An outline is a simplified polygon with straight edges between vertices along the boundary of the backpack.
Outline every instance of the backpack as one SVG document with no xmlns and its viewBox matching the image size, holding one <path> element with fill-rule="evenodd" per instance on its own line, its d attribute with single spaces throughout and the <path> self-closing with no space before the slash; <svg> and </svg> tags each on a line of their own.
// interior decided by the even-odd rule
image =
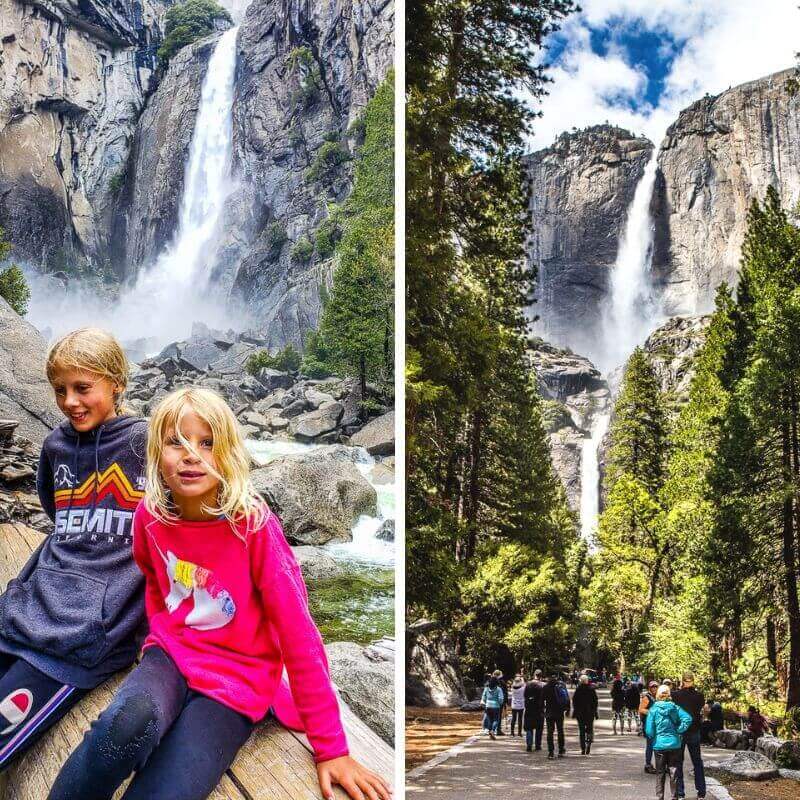
<svg viewBox="0 0 800 800">
<path fill-rule="evenodd" d="M 570 704 L 570 700 L 568 691 L 564 683 L 559 682 L 556 687 L 556 694 L 558 703 L 561 710 L 565 711 L 569 710 Z"/>
</svg>

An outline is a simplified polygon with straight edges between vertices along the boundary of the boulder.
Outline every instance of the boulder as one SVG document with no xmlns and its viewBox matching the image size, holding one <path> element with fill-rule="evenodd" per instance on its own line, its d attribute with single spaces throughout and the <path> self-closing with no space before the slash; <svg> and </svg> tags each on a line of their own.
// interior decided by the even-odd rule
<svg viewBox="0 0 800 800">
<path fill-rule="evenodd" d="M 307 409 L 307 405 L 304 399 L 293 399 L 286 405 L 282 408 L 281 416 L 287 419 L 290 419 L 304 413 Z"/>
<path fill-rule="evenodd" d="M 778 767 L 763 755 L 759 753 L 745 750 L 737 753 L 730 758 L 713 764 L 707 764 L 705 768 L 706 772 L 715 777 L 736 780 L 754 781 L 769 780 L 779 777 Z"/>
<path fill-rule="evenodd" d="M 268 429 L 270 426 L 270 420 L 263 415 L 254 411 L 246 411 L 240 415 L 240 419 L 243 423 L 263 429 Z"/>
<path fill-rule="evenodd" d="M 311 452 L 277 459 L 251 473 L 254 484 L 281 517 L 286 535 L 292 543 L 320 545 L 332 540 L 350 541 L 352 524 L 363 514 L 375 515 L 377 511 L 377 493 L 353 463 L 337 457 L 336 454 Z"/>
<path fill-rule="evenodd" d="M 190 341 L 180 350 L 180 357 L 194 369 L 198 371 L 203 371 L 207 369 L 211 363 L 219 359 L 224 355 L 228 348 L 219 347 L 215 342 L 208 340 L 198 340 L 196 341 Z"/>
<path fill-rule="evenodd" d="M 459 710 L 465 712 L 474 712 L 483 710 L 481 704 L 479 700 L 472 700 L 459 706 Z"/>
<path fill-rule="evenodd" d="M 264 398 L 258 401 L 254 406 L 254 410 L 263 414 L 267 411 L 274 408 L 282 409 L 282 400 L 287 393 L 286 389 L 279 388 L 273 391 Z"/>
<path fill-rule="evenodd" d="M 313 388 L 308 388 L 304 393 L 305 400 L 307 401 L 311 408 L 316 409 L 320 407 L 324 403 L 329 403 L 334 401 L 334 397 L 327 393 L 318 391 Z"/>
<path fill-rule="evenodd" d="M 372 643 L 364 648 L 364 655 L 372 661 L 386 661 L 394 663 L 396 654 L 396 644 L 394 638 L 385 637 Z"/>
<path fill-rule="evenodd" d="M 387 743 L 394 745 L 394 661 L 371 659 L 360 645 L 349 642 L 336 642 L 326 646 L 332 680 L 341 692 L 342 699 L 350 705 L 358 716 L 362 719 Z"/>
<path fill-rule="evenodd" d="M 390 455 L 394 453 L 395 433 L 394 429 L 395 417 L 393 410 L 373 420 L 351 437 L 351 445 L 365 447 L 371 455 Z"/>
<path fill-rule="evenodd" d="M 384 463 L 377 462 L 370 472 L 370 479 L 373 484 L 386 485 L 393 483 L 395 479 L 395 475 L 394 468 Z"/>
<path fill-rule="evenodd" d="M 774 762 L 783 766 L 795 768 L 800 767 L 800 741 L 792 740 L 784 740 L 772 735 L 764 735 L 757 740 L 756 745 L 756 752 L 760 753 Z"/>
<path fill-rule="evenodd" d="M 295 381 L 293 377 L 287 373 L 269 368 L 262 368 L 258 373 L 256 377 L 265 388 L 270 391 L 281 388 L 286 389 L 292 387 Z"/>
<path fill-rule="evenodd" d="M 298 440 L 302 442 L 310 442 L 324 434 L 335 430 L 343 411 L 342 405 L 334 401 L 324 403 L 317 409 L 295 417 L 290 421 L 289 428 L 290 433 Z"/>
<path fill-rule="evenodd" d="M 317 582 L 346 575 L 346 569 L 323 548 L 314 546 L 304 545 L 291 548 L 300 566 L 304 577 L 307 582 Z"/>
<path fill-rule="evenodd" d="M 55 402 L 54 393 L 45 375 L 45 364 L 47 345 L 35 328 L 14 312 L 4 299 L 0 298 L 0 418 L 9 418 L 19 421 L 18 432 L 40 446 L 51 430 L 64 420 Z"/>
<path fill-rule="evenodd" d="M 733 729 L 722 729 L 714 733 L 714 744 L 718 747 L 729 749 L 742 749 L 746 748 L 748 740 L 744 731 Z"/>
<path fill-rule="evenodd" d="M 378 540 L 393 542 L 395 539 L 395 522 L 392 518 L 384 521 L 375 535 Z"/>
<path fill-rule="evenodd" d="M 437 623 L 421 620 L 406 626 L 406 650 L 408 657 L 407 682 L 407 705 L 412 698 L 414 705 L 459 706 L 468 700 L 467 695 L 460 673 L 459 660 L 455 653 L 455 644 L 449 632 L 440 629 Z"/>
</svg>

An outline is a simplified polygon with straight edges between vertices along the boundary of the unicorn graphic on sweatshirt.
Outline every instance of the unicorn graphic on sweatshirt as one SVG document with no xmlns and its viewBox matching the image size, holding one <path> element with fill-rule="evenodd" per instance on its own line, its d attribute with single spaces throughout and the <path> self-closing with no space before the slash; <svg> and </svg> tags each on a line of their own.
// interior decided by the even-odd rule
<svg viewBox="0 0 800 800">
<path fill-rule="evenodd" d="M 229 623 L 235 614 L 236 607 L 230 593 L 221 586 L 212 571 L 188 561 L 180 559 L 169 549 L 165 555 L 156 542 L 156 547 L 164 562 L 170 582 L 170 592 L 165 598 L 165 605 L 170 614 L 176 611 L 189 596 L 193 598 L 194 606 L 184 620 L 185 624 L 199 630 L 212 630 L 220 628 Z"/>
</svg>

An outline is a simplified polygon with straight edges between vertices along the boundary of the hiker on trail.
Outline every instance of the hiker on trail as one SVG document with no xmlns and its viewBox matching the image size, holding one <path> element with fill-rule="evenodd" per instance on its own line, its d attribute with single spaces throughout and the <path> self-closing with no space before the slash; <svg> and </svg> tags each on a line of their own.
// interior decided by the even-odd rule
<svg viewBox="0 0 800 800">
<path fill-rule="evenodd" d="M 598 706 L 598 698 L 596 690 L 590 683 L 588 675 L 584 674 L 580 675 L 580 682 L 574 693 L 572 700 L 573 714 L 578 726 L 581 751 L 581 755 L 589 755 L 593 737 L 593 727 L 595 719 L 599 719 Z"/>
<path fill-rule="evenodd" d="M 480 703 L 485 709 L 483 724 L 484 729 L 488 731 L 490 738 L 494 740 L 497 732 L 500 716 L 502 712 L 503 702 L 503 693 L 499 682 L 493 674 L 484 688 Z"/>
<path fill-rule="evenodd" d="M 613 722 L 612 726 L 614 735 L 617 733 L 617 723 L 619 720 L 620 726 L 620 734 L 624 733 L 625 695 L 624 685 L 619 672 L 613 682 L 610 694 L 612 700 Z"/>
<path fill-rule="evenodd" d="M 511 708 L 512 712 L 511 727 L 511 735 L 515 736 L 515 725 L 518 723 L 519 736 L 522 737 L 524 712 L 525 704 L 524 698 L 525 686 L 525 682 L 522 674 L 518 673 L 513 681 L 510 694 L 511 696 Z"/>
<path fill-rule="evenodd" d="M 656 765 L 656 800 L 664 800 L 665 783 L 668 775 L 672 800 L 678 800 L 678 780 L 682 775 L 682 767 L 681 752 L 682 736 L 692 724 L 692 716 L 671 700 L 671 690 L 669 686 L 663 685 L 657 689 L 656 701 L 647 714 L 646 733 L 653 741 Z"/>
<path fill-rule="evenodd" d="M 692 716 L 692 722 L 689 728 L 684 734 L 681 749 L 681 766 L 683 763 L 684 751 L 688 748 L 694 771 L 694 781 L 698 800 L 704 800 L 706 793 L 706 786 L 701 749 L 701 730 L 702 714 L 705 703 L 704 695 L 694 687 L 694 675 L 690 672 L 684 672 L 682 677 L 681 688 L 672 693 L 673 699 L 676 704 Z M 681 798 L 685 796 L 683 769 L 678 773 L 678 794 Z"/>
<path fill-rule="evenodd" d="M 639 685 L 635 682 L 631 682 L 627 687 L 625 693 L 625 702 L 628 727 L 628 732 L 631 732 L 631 720 L 635 721 L 637 735 L 641 735 L 641 731 L 640 720 L 638 712 L 641 696 Z"/>
<path fill-rule="evenodd" d="M 564 716 L 570 712 L 570 700 L 568 691 L 566 686 L 557 673 L 553 672 L 543 690 L 544 712 L 547 728 L 548 759 L 554 759 L 554 730 L 557 729 L 558 737 L 558 753 L 559 759 L 565 755 Z"/>
<path fill-rule="evenodd" d="M 644 773 L 655 774 L 656 770 L 652 763 L 653 759 L 653 739 L 647 735 L 646 723 L 649 710 L 656 701 L 656 693 L 658 686 L 657 681 L 650 681 L 648 685 L 648 691 L 642 694 L 638 711 L 639 711 L 640 718 L 643 734 L 646 740 Z"/>
<path fill-rule="evenodd" d="M 713 734 L 718 731 L 724 729 L 724 715 L 722 705 L 717 701 L 710 698 L 704 710 L 708 718 L 701 723 L 701 734 L 702 742 L 706 744 L 713 744 Z"/>
<path fill-rule="evenodd" d="M 497 681 L 502 693 L 502 700 L 496 733 L 500 736 L 506 735 L 505 734 L 502 727 L 504 711 L 509 702 L 508 697 L 508 689 L 506 683 L 503 679 L 503 674 L 501 670 L 497 669 L 491 674 Z"/>
<path fill-rule="evenodd" d="M 534 743 L 534 731 L 535 733 L 535 750 L 540 752 L 544 725 L 543 694 L 542 671 L 538 669 L 534 671 L 534 678 L 524 686 L 524 727 L 526 735 L 526 750 L 530 752 Z"/>
<path fill-rule="evenodd" d="M 758 738 L 769 732 L 769 723 L 764 716 L 763 717 L 755 706 L 748 707 L 747 732 L 749 740 L 748 745 L 750 750 L 755 751 Z"/>
</svg>

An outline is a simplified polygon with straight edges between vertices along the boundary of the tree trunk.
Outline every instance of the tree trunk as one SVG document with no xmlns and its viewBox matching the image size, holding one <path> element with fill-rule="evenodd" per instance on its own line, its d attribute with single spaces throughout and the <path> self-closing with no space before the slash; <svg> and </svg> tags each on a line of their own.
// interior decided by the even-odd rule
<svg viewBox="0 0 800 800">
<path fill-rule="evenodd" d="M 470 441 L 470 474 L 467 507 L 465 517 L 468 526 L 467 539 L 466 560 L 470 561 L 475 552 L 477 537 L 477 519 L 480 495 L 481 459 L 481 449 L 484 418 L 483 412 L 480 408 L 473 412 Z"/>
<path fill-rule="evenodd" d="M 359 371 L 360 385 L 362 400 L 366 399 L 367 388 L 366 385 L 366 364 L 365 355 L 362 353 L 359 357 Z"/>
<path fill-rule="evenodd" d="M 773 669 L 777 671 L 777 647 L 775 625 L 774 620 L 772 616 L 768 616 L 766 622 L 766 643 L 767 655 L 769 662 Z"/>
<path fill-rule="evenodd" d="M 788 680 L 786 705 L 788 710 L 800 705 L 800 603 L 798 603 L 798 592 L 795 549 L 794 510 L 794 492 L 787 491 L 783 502 L 782 519 L 782 548 L 784 575 L 787 597 L 787 608 L 789 643 Z M 793 482 L 791 455 L 792 448 L 790 418 L 791 406 L 795 404 L 793 397 L 789 409 L 785 408 L 781 425 L 783 479 L 786 487 L 796 488 Z"/>
</svg>

